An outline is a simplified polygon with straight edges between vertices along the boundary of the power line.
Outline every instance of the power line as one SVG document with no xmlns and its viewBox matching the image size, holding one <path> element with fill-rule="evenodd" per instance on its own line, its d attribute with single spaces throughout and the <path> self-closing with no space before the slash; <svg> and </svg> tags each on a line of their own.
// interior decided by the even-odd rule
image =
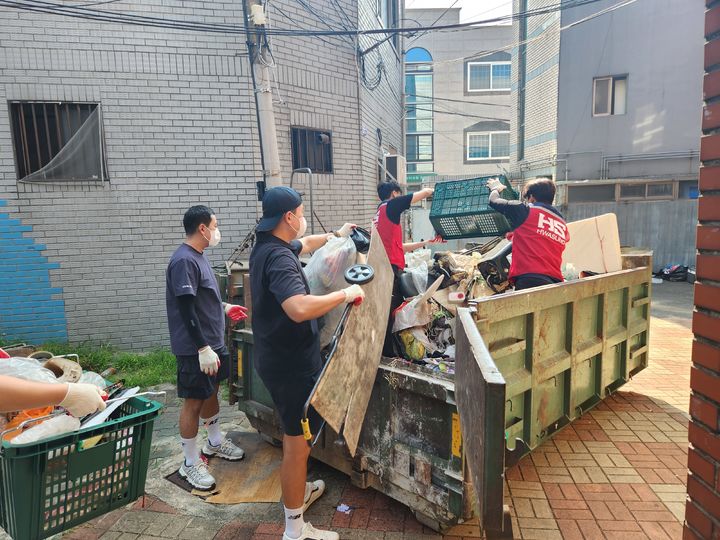
<svg viewBox="0 0 720 540">
<path fill-rule="evenodd" d="M 569 24 L 556 30 L 542 33 L 535 37 L 520 41 L 492 50 L 477 51 L 469 56 L 465 56 L 452 59 L 433 61 L 433 65 L 449 64 L 478 59 L 488 55 L 500 52 L 506 52 L 522 45 L 526 45 L 544 39 L 573 27 L 627 6 L 638 0 L 622 0 L 621 2 L 592 14 L 584 18 Z"/>
<path fill-rule="evenodd" d="M 468 100 L 454 99 L 450 98 L 446 98 L 434 96 L 428 96 L 413 94 L 407 94 L 407 92 L 404 96 L 424 99 L 428 99 L 434 101 L 441 101 L 454 102 L 463 104 L 484 105 L 489 106 L 509 108 L 510 105 L 499 104 L 483 102 L 479 102 Z"/>
<path fill-rule="evenodd" d="M 454 0 L 454 2 L 446 9 L 440 14 L 430 26 L 433 26 L 438 22 L 457 4 L 459 0 Z M 427 32 L 427 31 L 423 32 L 418 35 L 414 36 L 410 43 L 412 43 L 416 41 L 424 35 L 428 33 Z"/>
<path fill-rule="evenodd" d="M 109 12 L 77 6 L 69 6 L 41 0 L 0 0 L 0 6 L 9 7 L 33 12 L 54 14 L 77 18 L 116 23 L 194 31 L 234 34 L 245 34 L 249 32 L 237 25 L 198 22 L 147 16 L 118 12 Z M 279 28 L 267 30 L 268 35 L 305 36 L 361 36 L 407 34 L 423 31 L 456 31 L 471 30 L 478 25 L 512 20 L 555 12 L 597 2 L 603 0 L 578 0 L 571 4 L 565 2 L 514 14 L 475 22 L 415 28 L 396 28 L 333 30 L 298 30 Z"/>
</svg>

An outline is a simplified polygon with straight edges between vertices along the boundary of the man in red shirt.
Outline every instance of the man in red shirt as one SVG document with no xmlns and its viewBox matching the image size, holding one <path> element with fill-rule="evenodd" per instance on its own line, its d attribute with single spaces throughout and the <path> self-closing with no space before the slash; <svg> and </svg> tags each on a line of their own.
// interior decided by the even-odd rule
<svg viewBox="0 0 720 540">
<path fill-rule="evenodd" d="M 427 188 L 411 194 L 403 195 L 401 187 L 398 182 L 392 181 L 381 183 L 376 190 L 381 201 L 373 222 L 383 242 L 395 275 L 392 296 L 390 315 L 383 351 L 383 356 L 391 357 L 396 355 L 393 345 L 392 336 L 392 313 L 402 304 L 403 300 L 399 284 L 399 277 L 405 269 L 405 253 L 424 247 L 436 240 L 431 240 L 412 243 L 403 243 L 403 232 L 400 223 L 402 213 L 410 208 L 410 206 L 433 195 L 435 189 Z"/>
<path fill-rule="evenodd" d="M 507 218 L 513 228 L 512 239 L 512 257 L 509 278 L 515 289 L 520 290 L 564 281 L 561 269 L 562 255 L 569 238 L 566 222 L 559 210 L 552 205 L 556 190 L 555 182 L 548 178 L 537 178 L 527 183 L 523 188 L 523 201 L 507 200 L 500 197 L 500 192 L 506 188 L 497 178 L 487 182 L 490 189 L 489 205 Z"/>
</svg>

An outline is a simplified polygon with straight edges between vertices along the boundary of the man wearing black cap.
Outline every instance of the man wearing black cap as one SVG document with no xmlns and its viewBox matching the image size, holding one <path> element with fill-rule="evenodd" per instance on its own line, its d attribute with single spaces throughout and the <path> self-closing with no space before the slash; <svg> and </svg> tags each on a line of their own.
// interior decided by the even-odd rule
<svg viewBox="0 0 720 540">
<path fill-rule="evenodd" d="M 289 187 L 277 187 L 267 191 L 263 199 L 263 217 L 257 228 L 257 242 L 250 258 L 250 272 L 252 303 L 252 324 L 256 370 L 269 391 L 280 416 L 284 430 L 281 475 L 285 521 L 284 540 L 312 539 L 317 540 L 338 540 L 337 533 L 315 529 L 310 523 L 304 522 L 303 512 L 324 493 L 325 485 L 322 480 L 306 483 L 307 465 L 310 448 L 303 436 L 301 425 L 304 405 L 321 372 L 322 366 L 317 319 L 342 304 L 365 298 L 361 286 L 353 285 L 343 290 L 320 296 L 312 295 L 298 257 L 304 253 L 314 252 L 325 244 L 332 235 L 316 235 L 303 237 L 307 226 L 301 196 Z M 311 432 L 316 432 L 321 422 L 319 415 L 311 408 L 308 414 Z M 334 235 L 348 237 L 355 225 L 347 223 Z"/>
</svg>

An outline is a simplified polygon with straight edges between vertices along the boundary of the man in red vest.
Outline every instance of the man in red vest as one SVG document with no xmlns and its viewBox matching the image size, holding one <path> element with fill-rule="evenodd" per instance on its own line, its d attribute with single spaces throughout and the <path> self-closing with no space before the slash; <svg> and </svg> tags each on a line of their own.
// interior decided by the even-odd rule
<svg viewBox="0 0 720 540">
<path fill-rule="evenodd" d="M 565 281 L 561 272 L 562 256 L 570 236 L 563 215 L 552 205 L 556 190 L 555 182 L 548 178 L 537 178 L 524 185 L 522 201 L 501 199 L 500 193 L 506 188 L 497 178 L 487 182 L 490 189 L 489 205 L 507 218 L 513 230 L 512 237 L 512 257 L 509 278 L 516 291 Z"/>
<path fill-rule="evenodd" d="M 383 182 L 377 188 L 378 195 L 381 201 L 373 222 L 384 245 L 395 275 L 392 295 L 390 315 L 383 351 L 383 356 L 391 357 L 395 355 L 392 338 L 392 314 L 404 302 L 400 291 L 399 278 L 405 268 L 405 253 L 424 247 L 429 243 L 436 242 L 437 238 L 426 241 L 411 243 L 403 243 L 403 232 L 400 223 L 402 213 L 410 208 L 410 206 L 433 195 L 434 189 L 426 188 L 411 194 L 403 195 L 401 187 L 397 181 Z"/>
</svg>

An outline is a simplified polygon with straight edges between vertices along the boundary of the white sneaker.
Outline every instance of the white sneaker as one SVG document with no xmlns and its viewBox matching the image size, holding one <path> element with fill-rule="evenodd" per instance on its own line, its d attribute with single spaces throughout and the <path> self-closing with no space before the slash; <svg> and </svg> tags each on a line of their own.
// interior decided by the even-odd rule
<svg viewBox="0 0 720 540">
<path fill-rule="evenodd" d="M 289 536 L 285 532 L 283 535 L 283 540 L 339 540 L 339 536 L 338 533 L 331 531 L 320 530 L 313 527 L 309 522 L 305 522 L 302 531 L 301 536 L 296 539 Z"/>
<path fill-rule="evenodd" d="M 311 505 L 318 499 L 322 496 L 325 490 L 325 484 L 323 480 L 318 480 L 306 483 L 303 512 L 306 512 Z"/>
<path fill-rule="evenodd" d="M 230 461 L 235 461 L 242 460 L 245 454 L 243 449 L 234 444 L 230 439 L 226 437 L 219 446 L 212 446 L 208 440 L 202 448 L 202 453 L 207 456 L 217 456 Z"/>
<path fill-rule="evenodd" d="M 184 461 L 178 472 L 184 478 L 195 488 L 201 490 L 210 490 L 215 484 L 215 479 L 210 473 L 206 464 L 201 458 L 194 466 L 187 466 Z"/>
</svg>

